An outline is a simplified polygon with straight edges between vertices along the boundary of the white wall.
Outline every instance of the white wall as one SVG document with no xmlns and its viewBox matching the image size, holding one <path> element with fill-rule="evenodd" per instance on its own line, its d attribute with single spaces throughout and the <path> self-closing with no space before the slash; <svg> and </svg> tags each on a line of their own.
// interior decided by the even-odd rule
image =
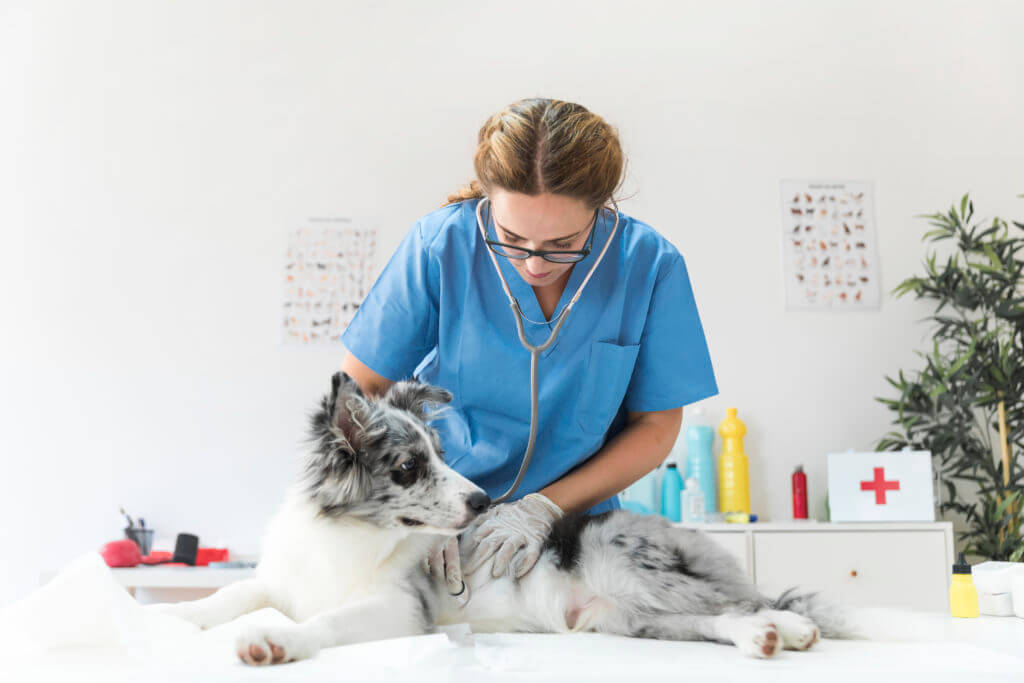
<svg viewBox="0 0 1024 683">
<path fill-rule="evenodd" d="M 282 231 L 307 216 L 355 214 L 380 223 L 382 255 L 388 255 L 409 225 L 470 176 L 476 129 L 489 113 L 515 98 L 540 95 L 580 101 L 618 126 L 630 158 L 625 211 L 647 220 L 685 253 L 722 393 L 707 405 L 715 417 L 734 404 L 747 424 L 754 510 L 772 519 L 789 518 L 789 473 L 798 462 L 808 469 L 813 510 L 821 510 L 827 450 L 870 447 L 889 427 L 889 413 L 872 397 L 889 394 L 883 376 L 915 364 L 928 330 L 914 323 L 927 309 L 887 298 L 880 311 L 855 314 L 783 312 L 779 239 L 779 178 L 869 179 L 875 183 L 883 285 L 887 290 L 920 268 L 924 224 L 911 216 L 944 208 L 969 189 L 980 212 L 1020 218 L 1024 54 L 1019 43 L 1024 6 L 1008 2 L 454 2 L 26 2 L 0 2 L 0 273 L 4 304 L 0 444 L 0 605 L 31 589 L 40 573 L 119 535 L 118 504 L 143 515 L 166 536 L 184 529 L 251 553 L 301 450 L 305 416 L 343 352 L 290 352 L 277 347 Z"/>
</svg>

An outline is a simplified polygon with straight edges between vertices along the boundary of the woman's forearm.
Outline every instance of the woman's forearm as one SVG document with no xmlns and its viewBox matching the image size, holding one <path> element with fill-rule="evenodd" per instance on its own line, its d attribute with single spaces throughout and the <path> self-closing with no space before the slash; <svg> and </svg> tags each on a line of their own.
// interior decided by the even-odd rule
<svg viewBox="0 0 1024 683">
<path fill-rule="evenodd" d="M 682 418 L 682 407 L 672 410 L 630 414 L 628 425 L 585 464 L 539 491 L 566 512 L 583 511 L 619 492 L 659 465 L 670 451 L 677 437 Z"/>
</svg>

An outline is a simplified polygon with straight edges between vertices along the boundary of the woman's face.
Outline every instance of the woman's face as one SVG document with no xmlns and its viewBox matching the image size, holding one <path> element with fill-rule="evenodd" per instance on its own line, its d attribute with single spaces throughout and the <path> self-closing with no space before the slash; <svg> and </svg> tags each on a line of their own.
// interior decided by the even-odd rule
<svg viewBox="0 0 1024 683">
<path fill-rule="evenodd" d="M 513 246 L 536 250 L 581 250 L 586 242 L 595 214 L 582 200 L 554 194 L 529 195 L 497 189 L 489 194 L 491 219 L 498 241 Z M 538 256 L 520 260 L 508 259 L 512 265 L 528 284 L 539 287 L 560 282 L 571 270 L 574 264 L 552 263 Z"/>
</svg>

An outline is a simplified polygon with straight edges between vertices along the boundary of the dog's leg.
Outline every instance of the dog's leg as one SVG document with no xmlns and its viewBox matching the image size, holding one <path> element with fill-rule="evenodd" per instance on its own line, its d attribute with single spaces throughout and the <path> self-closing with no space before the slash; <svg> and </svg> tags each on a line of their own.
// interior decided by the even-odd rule
<svg viewBox="0 0 1024 683">
<path fill-rule="evenodd" d="M 758 612 L 758 614 L 727 614 L 716 617 L 716 626 L 720 634 L 736 645 L 741 652 L 749 656 L 764 658 L 772 657 L 782 649 L 783 642 L 780 637 L 778 627 L 771 619 Z"/>
<path fill-rule="evenodd" d="M 776 626 L 786 649 L 801 650 L 807 650 L 820 640 L 820 630 L 811 619 L 791 611 L 777 610 L 760 610 L 756 615 L 770 619 Z"/>
<path fill-rule="evenodd" d="M 145 608 L 185 619 L 205 629 L 211 628 L 227 622 L 243 615 L 272 605 L 268 589 L 262 580 L 254 578 L 241 581 L 225 586 L 212 595 L 195 601 L 149 605 Z"/>
<path fill-rule="evenodd" d="M 236 640 L 236 652 L 244 663 L 252 665 L 275 664 L 313 657 L 320 649 L 340 645 L 421 634 L 430 626 L 424 622 L 423 610 L 414 597 L 405 593 L 362 600 L 316 616 L 303 623 L 286 627 L 252 627 L 244 631 Z"/>
<path fill-rule="evenodd" d="M 782 642 L 777 628 L 772 620 L 760 613 L 755 615 L 744 614 L 702 615 L 664 615 L 639 614 L 630 619 L 628 627 L 624 630 L 614 629 L 618 633 L 636 637 L 678 640 L 705 640 L 734 644 L 746 655 L 761 658 L 773 657 L 781 648 Z"/>
</svg>

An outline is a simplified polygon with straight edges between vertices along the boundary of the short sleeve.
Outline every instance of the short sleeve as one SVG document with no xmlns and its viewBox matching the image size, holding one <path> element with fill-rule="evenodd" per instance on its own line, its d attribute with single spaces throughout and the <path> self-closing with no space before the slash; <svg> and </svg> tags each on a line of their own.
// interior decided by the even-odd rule
<svg viewBox="0 0 1024 683">
<path fill-rule="evenodd" d="M 376 373 L 393 381 L 409 378 L 422 359 L 437 345 L 438 332 L 439 280 L 440 275 L 437 261 L 430 254 L 422 222 L 418 222 L 408 233 L 384 268 L 341 338 L 347 350 Z"/>
<path fill-rule="evenodd" d="M 702 325 L 697 309 L 684 260 L 680 254 L 674 254 L 673 258 L 664 265 L 653 290 L 633 375 L 624 402 L 628 411 L 644 412 L 674 409 L 717 395 L 718 389 Z"/>
</svg>

